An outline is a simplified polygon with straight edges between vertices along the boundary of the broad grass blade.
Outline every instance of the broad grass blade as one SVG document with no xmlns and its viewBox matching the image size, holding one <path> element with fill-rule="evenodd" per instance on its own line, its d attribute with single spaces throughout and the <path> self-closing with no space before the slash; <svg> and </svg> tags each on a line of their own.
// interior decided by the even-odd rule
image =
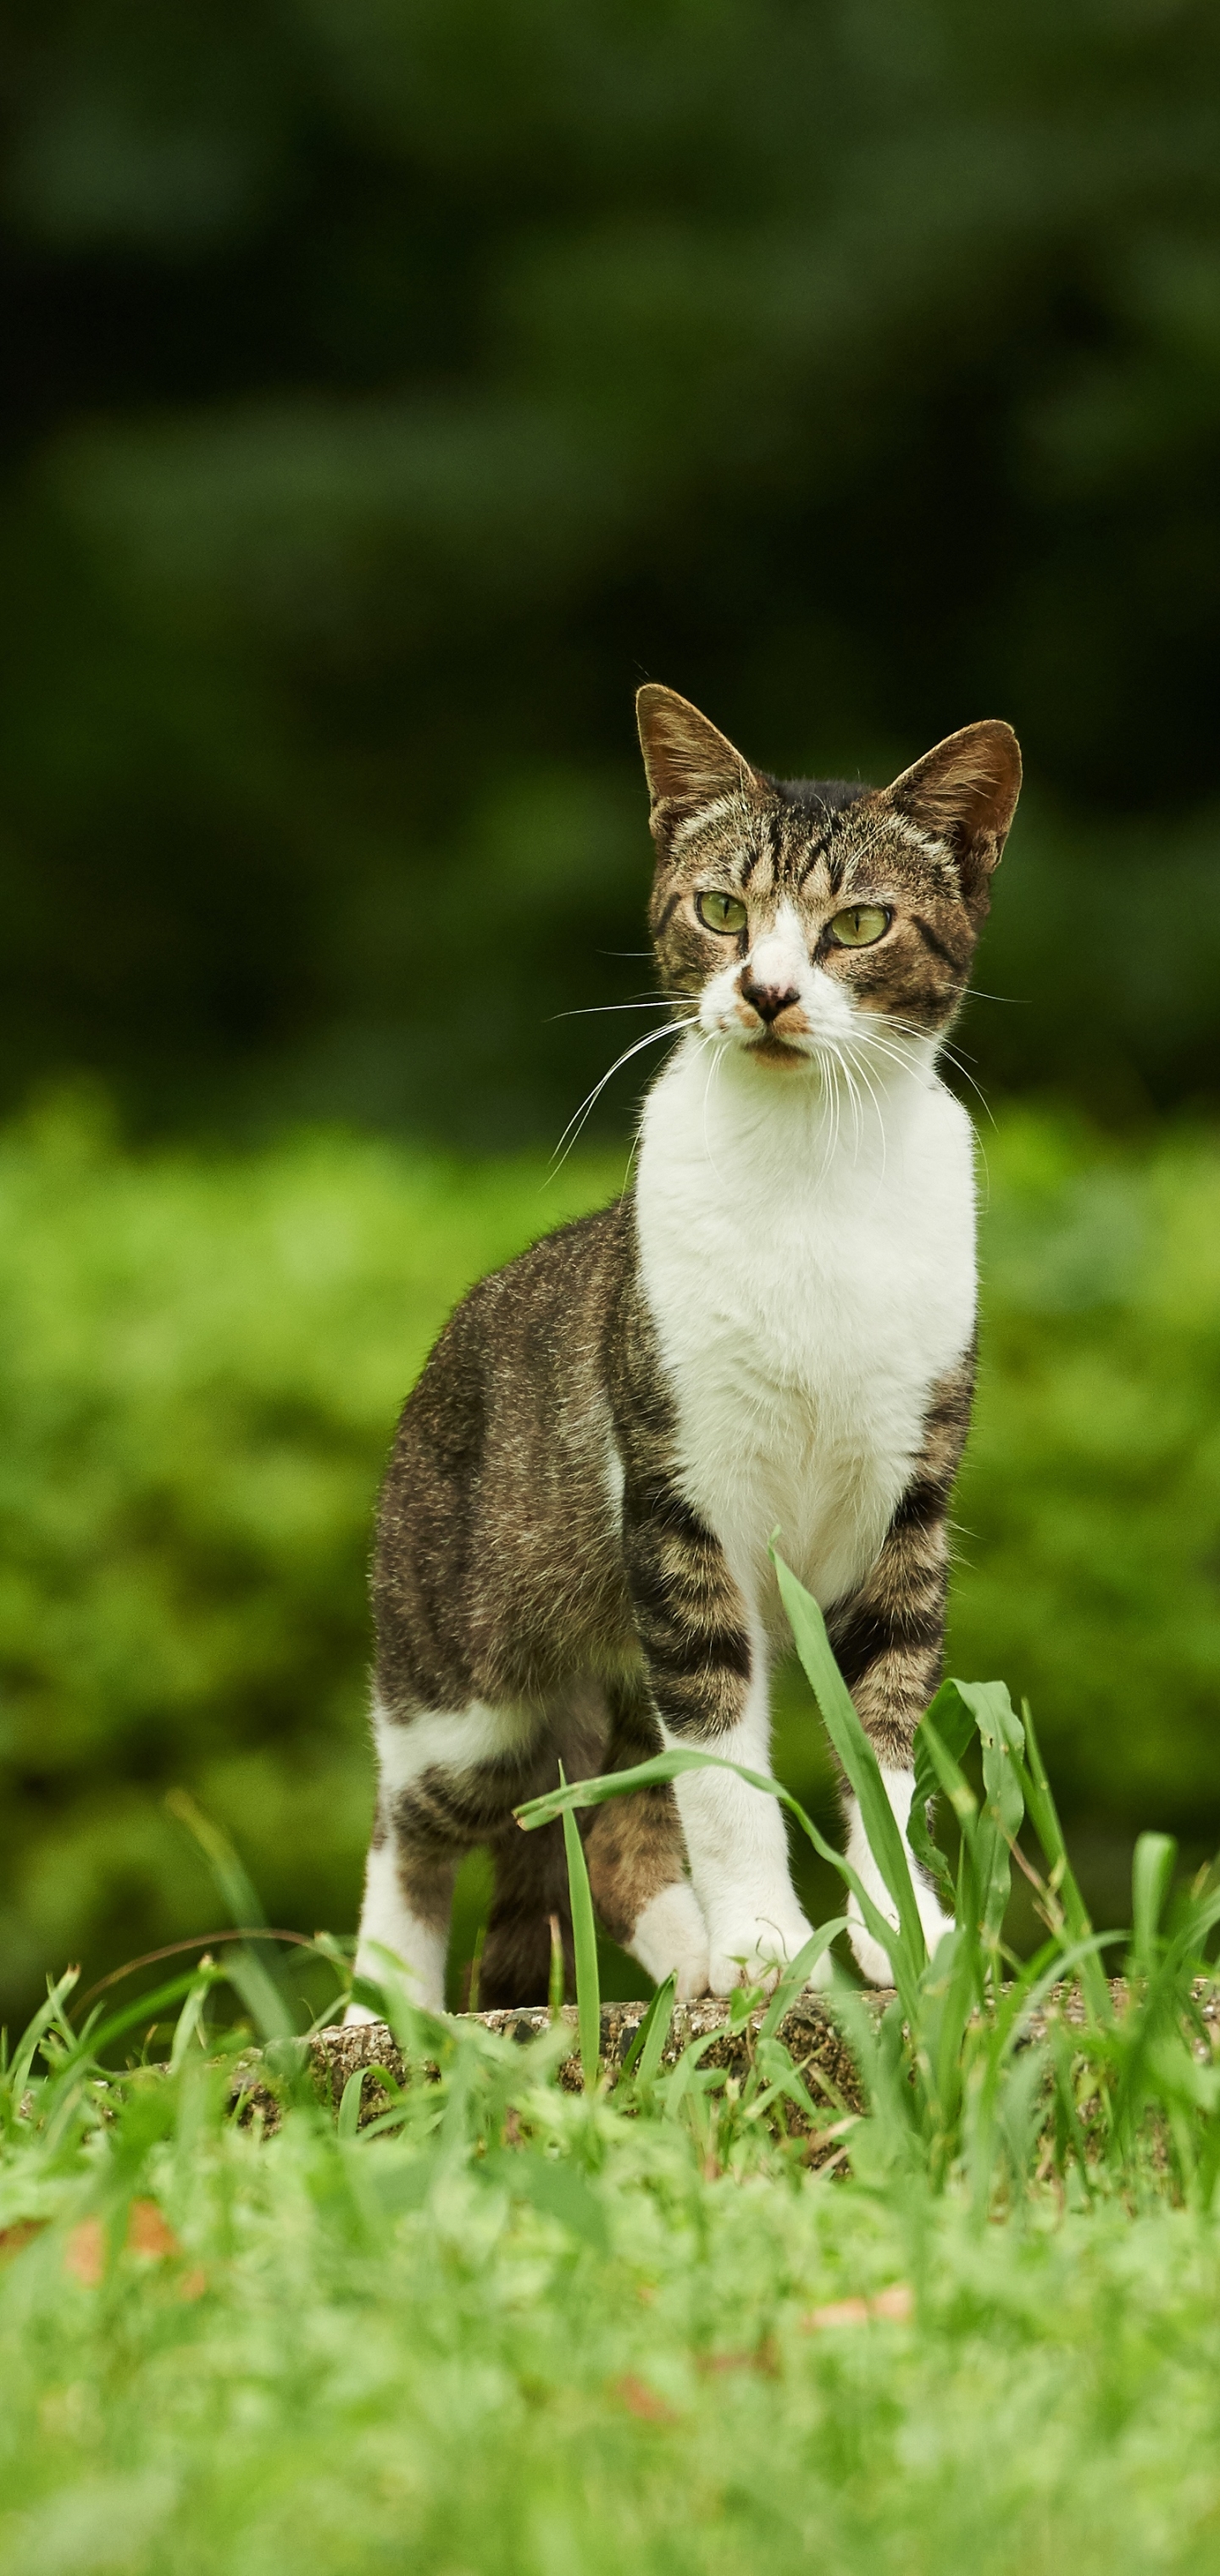
<svg viewBox="0 0 1220 2576">
<path fill-rule="evenodd" d="M 773 1547 L 772 1553 L 783 1603 L 791 1625 L 801 1661 L 814 1690 L 836 1754 L 858 1800 L 867 1839 L 886 1886 L 896 1905 L 909 1971 L 917 1977 L 926 1961 L 927 1949 L 903 1839 L 882 1780 L 877 1760 L 833 1655 L 821 1609 Z"/>
<path fill-rule="evenodd" d="M 947 1759 L 959 1766 L 973 1734 L 975 1721 L 955 1682 L 949 1680 L 942 1685 L 916 1728 L 914 1742 L 915 1785 L 907 1831 L 911 1848 L 932 1877 L 951 1911 L 955 1904 L 955 1882 L 949 1862 L 930 1837 L 926 1813 L 939 1788 L 946 1786 L 943 1771 L 934 1759 L 931 1740 L 934 1736 Z M 974 1801 L 964 1781 L 960 1783 L 973 1808 Z M 957 1799 L 950 1792 L 956 1811 Z"/>
<path fill-rule="evenodd" d="M 38 2009 L 25 2029 L 5 2078 L 5 2091 L 14 2116 L 18 2114 L 29 2080 L 34 2060 L 47 2033 L 54 2025 L 65 2029 L 64 2008 L 67 1999 L 79 1981 L 81 1972 L 79 1966 L 67 1969 L 50 1989 L 45 2002 Z"/>
<path fill-rule="evenodd" d="M 768 2039 L 774 2034 L 788 2009 L 807 1984 L 814 1968 L 839 1933 L 847 1930 L 847 1916 L 841 1916 L 830 1920 L 818 1928 L 780 1977 L 773 1992 L 759 2031 L 759 2039 Z"/>
<path fill-rule="evenodd" d="M 577 1996 L 579 2044 L 583 2080 L 587 2093 L 596 2088 L 600 2066 L 600 1992 L 596 1930 L 588 1872 L 579 1830 L 572 1807 L 563 1808 L 563 1825 L 573 1931 Z M 563 1766 L 559 1764 L 561 1784 L 567 1787 Z"/>
<path fill-rule="evenodd" d="M 185 1790 L 169 1790 L 165 1803 L 202 1849 L 235 1927 L 265 1929 L 265 1917 L 256 1892 L 232 1844 Z M 260 2041 L 290 2038 L 296 2035 L 296 2020 L 276 1977 L 252 1947 L 236 1953 L 228 1966 L 229 1979 L 249 2011 Z"/>
<path fill-rule="evenodd" d="M 1103 2025 L 1112 2024 L 1114 2016 L 1108 1980 L 1095 1948 L 1088 1948 L 1093 1928 L 1071 1865 L 1028 1702 L 1022 1702 L 1026 1756 L 1021 1781 L 1026 1805 L 1048 1863 L 1069 1934 L 1081 1950 L 1080 1986 L 1092 2019 Z"/>
<path fill-rule="evenodd" d="M 1173 1876 L 1178 1847 L 1175 1839 L 1162 1833 L 1147 1831 L 1138 1836 L 1132 1860 L 1133 1966 L 1137 1974 L 1148 1975 L 1154 1963 L 1156 1939 L 1165 1902 Z"/>
<path fill-rule="evenodd" d="M 1024 1734 L 1005 1685 L 998 1682 L 971 1684 L 956 1681 L 954 1688 L 974 1719 L 982 1750 L 985 1802 L 973 1843 L 973 1857 L 981 1915 L 980 1932 L 986 1950 L 996 1953 L 1011 1890 L 1011 1853 L 1024 1819 Z"/>
<path fill-rule="evenodd" d="M 364 2069 L 358 2069 L 347 2080 L 342 2093 L 337 2122 L 337 2132 L 340 2139 L 347 2140 L 355 2138 L 358 2132 L 364 2079 Z"/>
<path fill-rule="evenodd" d="M 672 2023 L 676 1994 L 676 1975 L 672 1973 L 657 1989 L 648 2006 L 621 2067 L 620 2082 L 634 2075 L 637 2086 L 643 2091 L 651 2085 L 659 2068 Z"/>
<path fill-rule="evenodd" d="M 552 2022 L 557 2021 L 564 2006 L 566 1994 L 566 1967 L 561 1928 L 558 1914 L 552 1913 L 549 1919 L 550 1937 L 550 1956 L 548 1982 L 548 2013 Z"/>
</svg>

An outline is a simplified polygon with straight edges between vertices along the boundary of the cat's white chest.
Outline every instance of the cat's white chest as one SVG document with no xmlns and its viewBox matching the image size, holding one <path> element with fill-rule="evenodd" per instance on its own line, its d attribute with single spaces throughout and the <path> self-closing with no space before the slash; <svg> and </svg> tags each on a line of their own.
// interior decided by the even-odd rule
<svg viewBox="0 0 1220 2576">
<path fill-rule="evenodd" d="M 974 1327 L 975 1277 L 972 1137 L 964 1111 L 934 1080 L 907 1080 L 857 1124 L 845 1110 L 835 1140 L 818 1098 L 803 1080 L 731 1063 L 707 1100 L 707 1071 L 696 1051 L 681 1052 L 649 1097 L 644 1116 L 637 1193 L 642 1276 L 677 1408 L 681 1484 L 720 1540 L 746 1594 L 766 1608 L 768 1540 L 778 1524 L 783 1552 L 824 1605 L 851 1592 L 873 1562 L 918 1454 L 930 1389 L 963 1354 Z"/>
</svg>

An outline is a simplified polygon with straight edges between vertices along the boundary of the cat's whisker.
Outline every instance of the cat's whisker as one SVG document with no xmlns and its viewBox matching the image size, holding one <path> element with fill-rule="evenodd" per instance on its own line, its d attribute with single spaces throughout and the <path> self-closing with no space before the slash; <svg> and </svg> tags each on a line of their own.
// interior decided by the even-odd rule
<svg viewBox="0 0 1220 2576">
<path fill-rule="evenodd" d="M 702 1107 L 702 1122 L 705 1156 L 712 1165 L 713 1171 L 717 1168 L 710 1149 L 707 1122 L 710 1094 L 716 1075 L 720 1068 L 724 1051 L 723 1045 L 717 1042 L 712 1032 L 701 1043 L 705 1049 L 710 1047 L 711 1053 L 707 1082 L 704 1091 Z"/>
<path fill-rule="evenodd" d="M 575 1016 L 594 1016 L 631 1010 L 655 1009 L 671 1009 L 677 1001 L 689 999 L 689 996 L 664 994 L 645 1000 L 633 1000 L 610 1005 L 584 1006 L 563 1011 L 550 1015 L 552 1022 Z"/>
<path fill-rule="evenodd" d="M 870 1009 L 860 1013 L 858 1034 L 865 1038 L 877 1027 L 884 1027 L 916 1042 L 922 1041 L 926 1045 L 935 1035 L 926 1029 L 892 1014 Z"/>
<path fill-rule="evenodd" d="M 952 1049 L 942 1046 L 938 1052 L 947 1057 L 962 1077 L 976 1092 L 992 1126 L 997 1124 L 989 1103 L 974 1078 Z M 903 1070 L 909 1070 L 909 1060 L 896 1048 L 870 1033 L 868 1041 L 879 1053 L 885 1055 Z M 990 1188 L 989 1166 L 983 1141 L 976 1128 L 975 1133 L 979 1152 L 983 1165 L 985 1183 L 988 1195 Z"/>
<path fill-rule="evenodd" d="M 823 1094 L 828 1110 L 826 1146 L 818 1182 L 824 1181 L 830 1168 L 837 1148 L 840 1120 L 841 1092 L 837 1076 L 839 1069 L 839 1057 L 836 1049 L 821 1057 L 823 1072 Z M 827 1068 L 833 1069 L 833 1078 L 827 1083 L 825 1076 Z"/>
<path fill-rule="evenodd" d="M 997 1124 L 989 1102 L 980 1085 L 967 1067 L 951 1049 L 941 1049 L 963 1080 L 967 1082 L 975 1093 L 987 1117 L 993 1126 Z"/>
<path fill-rule="evenodd" d="M 853 1161 L 858 1164 L 862 1145 L 862 1101 L 853 1077 L 846 1048 L 840 1048 L 838 1061 L 853 1109 L 854 1143 Z"/>
<path fill-rule="evenodd" d="M 977 1092 L 990 1117 L 990 1107 L 968 1067 L 966 1052 L 942 1038 L 937 1045 L 936 1053 L 955 1067 Z M 931 1033 L 891 1014 L 870 1011 L 868 1018 L 914 1040 L 927 1040 Z"/>
<path fill-rule="evenodd" d="M 876 1112 L 881 1142 L 881 1177 L 884 1181 L 887 1162 L 887 1145 L 885 1120 L 880 1099 L 874 1087 L 864 1062 L 849 1048 L 855 1068 L 868 1092 Z"/>
<path fill-rule="evenodd" d="M 872 1037 L 868 1042 L 876 1053 L 905 1072 L 910 1071 L 910 1060 L 878 1037 Z M 987 1117 L 995 1124 L 990 1105 L 967 1068 L 951 1057 L 956 1069 L 964 1080 L 976 1091 Z"/>
<path fill-rule="evenodd" d="M 624 1051 L 594 1086 L 568 1124 L 558 1141 L 548 1175 L 552 1179 L 574 1146 L 598 1098 L 615 1073 L 648 1045 L 684 1032 L 696 1024 L 693 1017 L 684 1020 L 673 1020 L 661 1028 L 647 1032 Z"/>
</svg>

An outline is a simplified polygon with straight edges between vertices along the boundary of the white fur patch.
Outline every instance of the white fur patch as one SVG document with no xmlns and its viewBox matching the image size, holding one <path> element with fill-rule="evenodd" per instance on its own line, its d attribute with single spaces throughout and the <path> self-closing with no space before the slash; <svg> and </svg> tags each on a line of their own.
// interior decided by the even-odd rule
<svg viewBox="0 0 1220 2576">
<path fill-rule="evenodd" d="M 676 1978 L 676 2001 L 685 2003 L 708 1992 L 709 1949 L 706 1926 L 692 1887 L 684 1880 L 678 1880 L 652 1898 L 639 1915 L 628 1949 L 658 1985 L 673 1972 Z"/>
<path fill-rule="evenodd" d="M 536 1712 L 473 1702 L 459 1712 L 421 1711 L 403 1723 L 390 1718 L 376 1698 L 371 1714 L 381 1782 L 389 1797 L 395 1797 L 425 1771 L 436 1766 L 460 1775 L 485 1762 L 528 1751 L 543 1723 Z"/>
<path fill-rule="evenodd" d="M 403 1970 L 409 2000 L 430 2011 L 443 2011 L 448 1932 L 428 1925 L 412 1914 L 403 1894 L 396 1868 L 391 1839 L 369 1850 L 355 1972 L 378 1982 L 386 1975 L 386 1962 L 378 1955 L 381 1950 L 390 1952 Z M 377 2017 L 365 2006 L 352 2003 L 344 2017 L 348 2024 L 365 2022 Z"/>
<path fill-rule="evenodd" d="M 647 1099 L 643 1116 L 637 1192 L 642 1278 L 678 1409 L 679 1469 L 683 1493 L 716 1532 L 747 1601 L 783 1637 L 767 1550 L 777 1523 L 783 1555 L 824 1607 L 854 1591 L 873 1563 L 920 1450 L 930 1388 L 961 1359 L 974 1329 L 975 1289 L 973 1138 L 964 1110 L 926 1069 L 881 1072 L 855 1123 L 817 1077 L 754 1064 L 747 1049 L 727 1046 L 710 1074 L 695 1041 L 685 1041 Z"/>
<path fill-rule="evenodd" d="M 459 1712 L 423 1711 L 402 1723 L 391 1719 L 378 1699 L 373 1699 L 372 1720 L 383 1803 L 391 1802 L 426 1771 L 438 1767 L 458 1777 L 484 1762 L 528 1750 L 542 1726 L 538 1714 L 476 1702 Z M 393 1953 L 406 1970 L 410 1998 L 430 2010 L 442 2011 L 448 1932 L 422 1922 L 411 1912 L 398 1878 L 392 1837 L 369 1853 L 357 1955 L 357 1970 L 377 1980 L 383 1968 L 369 1944 L 377 1944 Z M 349 2007 L 348 2021 L 372 2019 L 364 2006 Z"/>
<path fill-rule="evenodd" d="M 897 1927 L 898 1914 L 866 1837 L 858 1803 L 854 1797 L 849 1802 L 849 1828 L 846 1854 L 869 1897 L 887 1922 Z M 861 1910 L 853 1893 L 848 1901 L 849 1935 L 854 1954 L 863 1974 L 878 1986 L 893 1985 L 893 1970 L 887 1951 L 865 1927 Z M 912 1856 L 909 1861 L 919 1915 L 931 1959 L 941 1938 L 952 1926 L 931 1890 L 923 1883 Z M 889 1802 L 905 1841 L 914 1787 L 914 1772 L 879 1766 Z"/>
<path fill-rule="evenodd" d="M 759 1670 L 743 1725 L 711 1749 L 765 1771 L 770 1767 L 763 1636 L 789 1643 L 767 1550 L 774 1529 L 787 1562 L 824 1607 L 851 1595 L 871 1568 L 920 1452 L 931 1387 L 960 1361 L 973 1333 L 975 1298 L 973 1137 L 965 1112 L 935 1077 L 928 1048 L 898 1064 L 878 1052 L 854 1111 L 846 1106 L 833 1070 L 769 1068 L 736 1039 L 721 1044 L 711 1065 L 693 1036 L 680 1047 L 644 1104 L 637 1190 L 642 1279 L 677 1406 L 679 1482 L 685 1496 L 720 1540 L 749 1612 Z M 808 1933 L 790 1884 L 780 1810 L 722 1773 L 686 1773 L 676 1784 L 695 1890 L 708 1925 L 716 1992 L 736 1951 L 790 1955 Z M 859 1049 L 868 1046 L 867 1017 L 805 959 L 799 988 L 811 1021 L 846 1011 Z"/>
<path fill-rule="evenodd" d="M 723 1996 L 740 1983 L 773 1983 L 778 1965 L 795 1956 L 812 1932 L 791 1886 L 784 1818 L 777 1802 L 727 1771 L 709 1768 L 680 1773 L 673 1783 L 688 1853 L 694 1890 L 707 1929 L 709 1990 Z M 755 1676 L 742 1723 L 707 1747 L 719 1757 L 756 1771 L 769 1770 L 769 1713 L 765 1673 L 765 1644 L 760 1631 L 755 1640 Z M 670 1745 L 684 1740 L 666 1733 Z"/>
</svg>

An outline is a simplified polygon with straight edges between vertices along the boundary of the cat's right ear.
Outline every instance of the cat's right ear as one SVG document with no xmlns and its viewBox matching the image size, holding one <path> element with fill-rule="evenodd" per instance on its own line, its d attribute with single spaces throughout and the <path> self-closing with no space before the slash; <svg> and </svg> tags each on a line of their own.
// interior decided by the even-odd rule
<svg viewBox="0 0 1220 2576">
<path fill-rule="evenodd" d="M 759 786 L 759 779 L 741 754 L 693 705 L 666 687 L 651 682 L 638 689 L 636 706 L 639 734 L 652 805 L 650 821 L 655 837 L 677 813 L 693 811 L 729 794 L 741 794 Z"/>
</svg>

